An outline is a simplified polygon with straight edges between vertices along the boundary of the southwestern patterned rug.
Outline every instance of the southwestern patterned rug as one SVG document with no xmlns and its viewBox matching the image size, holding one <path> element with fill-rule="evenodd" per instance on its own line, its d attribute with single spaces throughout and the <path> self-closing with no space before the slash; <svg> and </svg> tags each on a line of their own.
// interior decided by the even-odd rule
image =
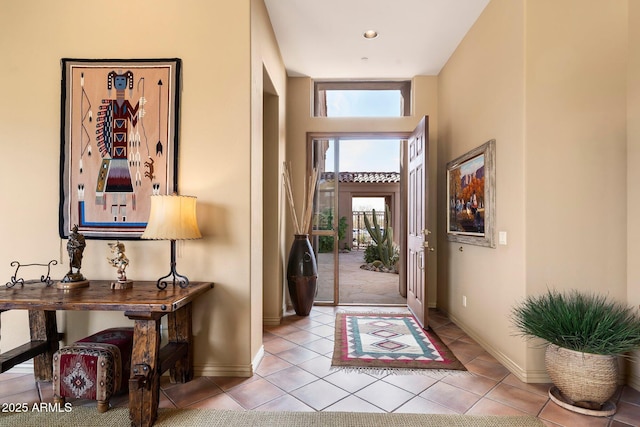
<svg viewBox="0 0 640 427">
<path fill-rule="evenodd" d="M 411 314 L 373 313 L 337 313 L 336 318 L 334 349 L 332 367 L 339 369 L 373 372 L 404 373 L 438 373 L 443 374 L 467 370 L 431 329 L 424 331 Z"/>
</svg>

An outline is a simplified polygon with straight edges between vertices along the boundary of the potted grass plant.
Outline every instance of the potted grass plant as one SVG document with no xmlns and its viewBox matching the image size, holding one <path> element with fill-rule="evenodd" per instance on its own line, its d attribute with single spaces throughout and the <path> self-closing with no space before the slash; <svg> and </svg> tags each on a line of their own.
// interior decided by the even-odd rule
<svg viewBox="0 0 640 427">
<path fill-rule="evenodd" d="M 545 294 L 528 297 L 512 309 L 512 319 L 520 335 L 529 338 L 536 337 L 548 342 L 545 354 L 545 367 L 554 385 L 549 392 L 551 398 L 565 408 L 585 414 L 608 416 L 615 412 L 615 405 L 609 401 L 616 391 L 619 373 L 618 357 L 640 347 L 640 318 L 633 309 L 602 295 L 571 290 L 563 292 L 548 290 Z"/>
</svg>

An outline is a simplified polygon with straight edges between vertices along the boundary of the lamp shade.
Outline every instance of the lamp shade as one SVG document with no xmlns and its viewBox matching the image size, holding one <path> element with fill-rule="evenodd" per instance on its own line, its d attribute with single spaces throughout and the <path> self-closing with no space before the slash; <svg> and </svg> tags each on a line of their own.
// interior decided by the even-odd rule
<svg viewBox="0 0 640 427">
<path fill-rule="evenodd" d="M 197 224 L 196 211 L 196 197 L 176 195 L 152 195 L 150 199 L 151 203 L 149 219 L 145 230 L 141 236 L 142 239 L 163 240 L 176 240 L 197 239 L 202 237 Z"/>
</svg>

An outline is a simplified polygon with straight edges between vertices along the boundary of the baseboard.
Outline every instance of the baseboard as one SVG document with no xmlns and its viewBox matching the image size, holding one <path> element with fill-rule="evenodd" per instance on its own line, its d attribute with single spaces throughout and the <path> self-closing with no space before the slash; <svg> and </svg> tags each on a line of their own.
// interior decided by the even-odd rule
<svg viewBox="0 0 640 427">
<path fill-rule="evenodd" d="M 194 365 L 194 376 L 198 377 L 202 376 L 217 377 L 243 377 L 248 378 L 253 375 L 253 369 L 251 365 Z"/>
<path fill-rule="evenodd" d="M 234 377 L 242 377 L 247 378 L 253 376 L 264 356 L 265 355 L 264 346 L 261 346 L 251 364 L 247 365 L 194 365 L 194 376 L 211 376 Z"/>
<path fill-rule="evenodd" d="M 494 357 L 514 375 L 521 381 L 527 383 L 552 383 L 545 369 L 541 370 L 532 370 L 528 371 L 524 369 L 503 353 L 497 349 L 493 347 L 469 328 L 462 322 L 454 316 L 449 314 L 449 319 L 460 328 L 468 335 L 472 338 L 485 350 Z M 640 391 L 640 376 L 630 373 L 625 376 L 621 370 L 618 381 L 620 385 L 626 384 L 635 389 Z"/>
<path fill-rule="evenodd" d="M 264 348 L 262 345 L 251 365 L 194 365 L 193 371 L 195 376 L 213 376 L 236 377 L 251 377 L 264 357 Z M 29 360 L 15 366 L 6 372 L 13 374 L 33 374 L 34 370 L 33 360 Z M 168 371 L 164 374 L 168 376 Z"/>
<path fill-rule="evenodd" d="M 260 348 L 254 358 L 252 362 L 252 373 L 255 373 L 258 367 L 263 359 L 265 354 L 264 345 L 261 345 Z"/>
<path fill-rule="evenodd" d="M 626 379 L 626 384 L 634 389 L 638 391 L 640 391 L 640 376 L 632 374 L 629 374 Z"/>
<path fill-rule="evenodd" d="M 7 371 L 6 372 L 14 374 L 33 374 L 34 372 L 34 365 L 33 360 L 29 360 L 16 365 Z"/>
<path fill-rule="evenodd" d="M 550 383 L 551 381 L 547 374 L 546 370 L 534 370 L 528 371 L 524 369 L 505 354 L 492 346 L 481 337 L 479 336 L 458 319 L 450 314 L 449 315 L 449 319 L 461 329 L 497 360 L 514 375 L 521 381 L 527 383 Z"/>
<path fill-rule="evenodd" d="M 263 317 L 263 325 L 266 326 L 279 326 L 281 323 L 281 317 L 279 316 L 275 317 Z"/>
</svg>

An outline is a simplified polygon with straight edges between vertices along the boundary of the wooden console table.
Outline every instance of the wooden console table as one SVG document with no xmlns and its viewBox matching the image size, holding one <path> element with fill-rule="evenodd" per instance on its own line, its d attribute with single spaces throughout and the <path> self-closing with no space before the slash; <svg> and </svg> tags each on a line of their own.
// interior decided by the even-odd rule
<svg viewBox="0 0 640 427">
<path fill-rule="evenodd" d="M 17 309 L 28 310 L 31 338 L 30 342 L 0 355 L 0 373 L 29 359 L 34 358 L 34 372 L 36 381 L 52 381 L 52 356 L 59 347 L 60 335 L 57 330 L 55 310 L 71 310 L 122 311 L 127 318 L 134 320 L 133 352 L 131 362 L 131 376 L 129 382 L 129 406 L 132 426 L 151 426 L 156 420 L 159 401 L 160 375 L 170 369 L 171 381 L 185 383 L 193 378 L 192 301 L 215 286 L 208 282 L 192 283 L 186 288 L 169 286 L 163 290 L 158 289 L 155 282 L 135 282 L 130 289 L 112 290 L 109 281 L 91 281 L 89 287 L 70 290 L 62 290 L 41 283 L 9 288 L 0 285 L 0 312 Z M 160 319 L 168 314 L 168 327 L 169 343 L 160 349 Z"/>
</svg>

